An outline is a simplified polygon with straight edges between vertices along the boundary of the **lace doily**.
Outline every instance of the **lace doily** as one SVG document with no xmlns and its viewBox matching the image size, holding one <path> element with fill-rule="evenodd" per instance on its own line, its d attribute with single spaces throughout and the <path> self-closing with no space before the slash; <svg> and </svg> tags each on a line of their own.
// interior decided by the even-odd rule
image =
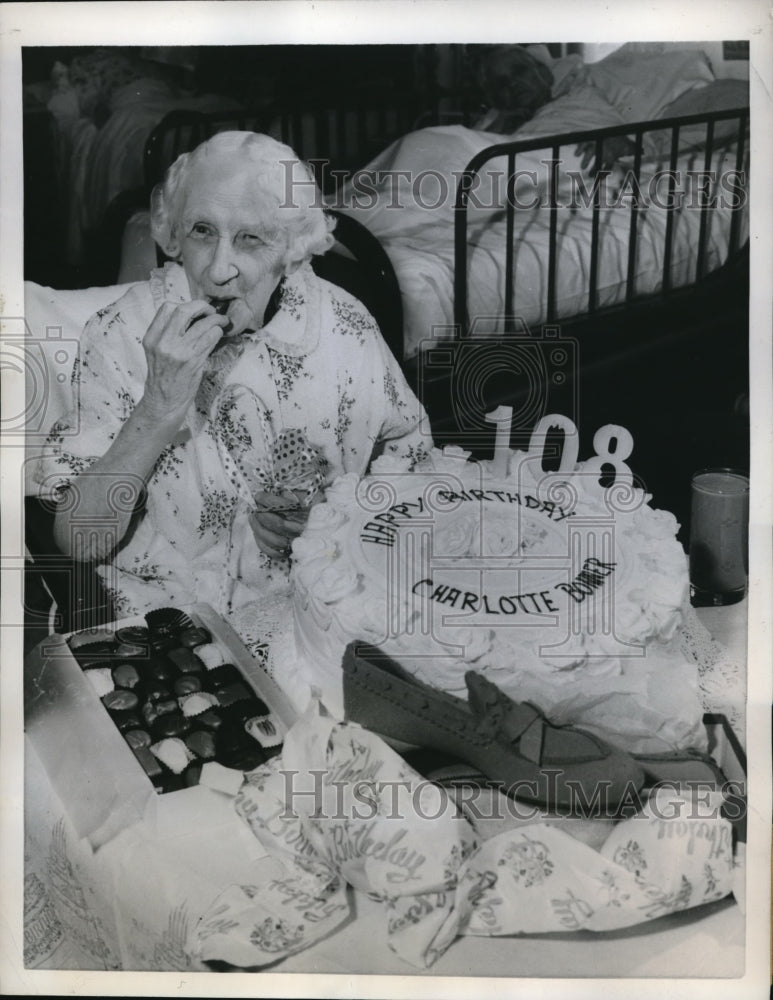
<svg viewBox="0 0 773 1000">
<path fill-rule="evenodd" d="M 273 593 L 234 612 L 228 620 L 259 664 L 279 686 L 299 714 L 304 710 L 312 693 L 312 689 L 301 669 L 296 650 L 293 617 L 292 597 L 288 589 Z"/>
<path fill-rule="evenodd" d="M 699 619 L 694 609 L 689 608 L 680 631 L 681 649 L 687 660 L 696 663 L 698 670 L 699 688 L 703 703 L 704 711 L 724 714 L 743 744 L 745 736 L 746 665 L 732 658 L 723 645 L 714 639 Z"/>
<path fill-rule="evenodd" d="M 284 589 L 267 595 L 260 600 L 242 606 L 234 610 L 228 617 L 228 621 L 240 637 L 245 646 L 258 662 L 281 686 L 282 682 L 281 671 L 277 671 L 276 656 L 276 647 L 281 638 L 292 632 L 292 597 L 289 590 Z"/>
</svg>

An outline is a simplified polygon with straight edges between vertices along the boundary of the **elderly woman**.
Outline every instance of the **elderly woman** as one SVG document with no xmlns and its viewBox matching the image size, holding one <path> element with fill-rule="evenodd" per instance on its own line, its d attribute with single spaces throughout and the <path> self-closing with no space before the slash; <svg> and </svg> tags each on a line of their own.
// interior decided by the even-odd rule
<svg viewBox="0 0 773 1000">
<path fill-rule="evenodd" d="M 474 125 L 474 129 L 504 134 L 511 134 L 533 117 L 537 110 L 550 100 L 553 75 L 547 65 L 524 48 L 516 45 L 496 45 L 483 48 L 477 74 L 480 91 L 487 111 Z"/>
<path fill-rule="evenodd" d="M 38 474 L 42 492 L 63 500 L 54 528 L 59 546 L 78 560 L 96 560 L 120 616 L 205 600 L 228 618 L 246 605 L 286 586 L 290 543 L 301 530 L 314 491 L 345 472 L 364 473 L 378 449 L 416 459 L 429 446 L 423 412 L 365 307 L 344 291 L 316 277 L 309 261 L 333 245 L 332 227 L 310 173 L 289 148 L 268 137 L 245 131 L 221 133 L 178 159 L 152 197 L 151 220 L 154 238 L 172 260 L 88 322 L 73 375 L 75 409 L 53 427 Z M 276 497 L 276 462 L 299 473 L 304 485 L 294 510 L 288 510 L 287 495 Z"/>
</svg>

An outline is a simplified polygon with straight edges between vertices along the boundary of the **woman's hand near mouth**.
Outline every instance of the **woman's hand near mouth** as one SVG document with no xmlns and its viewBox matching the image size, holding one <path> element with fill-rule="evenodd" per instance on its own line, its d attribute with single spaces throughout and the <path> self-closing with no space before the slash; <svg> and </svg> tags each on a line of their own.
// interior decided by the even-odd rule
<svg viewBox="0 0 773 1000">
<path fill-rule="evenodd" d="M 176 305 L 166 302 L 159 308 L 143 340 L 148 367 L 143 398 L 145 409 L 160 421 L 175 423 L 179 426 L 196 394 L 210 354 L 222 336 L 223 329 L 228 323 L 228 317 L 219 315 L 210 303 L 199 300 Z"/>
<path fill-rule="evenodd" d="M 128 503 L 118 509 L 107 494 L 109 484 L 118 483 L 140 502 L 142 496 L 140 486 L 149 480 L 159 456 L 179 429 L 198 389 L 209 355 L 221 337 L 227 318 L 217 314 L 207 301 L 196 300 L 179 304 L 166 302 L 160 307 L 142 341 L 147 363 L 144 391 L 105 453 L 83 474 L 76 477 L 79 515 L 83 512 L 84 521 L 94 526 L 94 531 L 73 534 L 69 515 L 65 509 L 55 518 L 54 533 L 58 546 L 77 560 L 100 560 L 108 558 L 128 528 L 135 505 Z"/>
</svg>

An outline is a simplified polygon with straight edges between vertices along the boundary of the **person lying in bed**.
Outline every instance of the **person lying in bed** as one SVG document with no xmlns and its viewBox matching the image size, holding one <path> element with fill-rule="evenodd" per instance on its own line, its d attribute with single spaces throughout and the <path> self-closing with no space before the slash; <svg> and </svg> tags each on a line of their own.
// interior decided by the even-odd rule
<svg viewBox="0 0 773 1000">
<path fill-rule="evenodd" d="M 483 48 L 478 69 L 478 82 L 486 110 L 484 114 L 473 126 L 476 130 L 505 134 L 514 132 L 533 116 L 538 109 L 551 100 L 551 89 L 553 82 L 553 75 L 548 67 L 519 45 L 497 45 Z"/>
<path fill-rule="evenodd" d="M 74 410 L 54 425 L 36 475 L 42 494 L 62 500 L 54 525 L 59 548 L 79 560 L 95 560 L 121 618 L 157 607 L 206 602 L 226 616 L 286 585 L 291 541 L 301 532 L 310 504 L 340 473 L 364 474 L 378 449 L 417 460 L 429 446 L 424 413 L 366 309 L 346 292 L 316 277 L 309 261 L 332 246 L 332 220 L 324 213 L 313 177 L 292 150 L 265 135 L 227 131 L 177 159 L 151 197 L 152 236 L 172 260 L 88 321 L 73 374 Z"/>
</svg>

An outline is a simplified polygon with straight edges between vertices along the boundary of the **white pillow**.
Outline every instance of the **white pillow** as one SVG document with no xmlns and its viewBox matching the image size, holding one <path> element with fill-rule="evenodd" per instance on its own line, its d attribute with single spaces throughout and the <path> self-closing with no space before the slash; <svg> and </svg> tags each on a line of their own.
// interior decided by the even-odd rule
<svg viewBox="0 0 773 1000">
<path fill-rule="evenodd" d="M 692 89 L 706 85 L 715 79 L 707 58 L 703 52 L 696 50 L 680 50 L 654 54 L 643 54 L 626 44 L 601 61 L 590 66 L 587 77 L 629 123 L 658 118 L 666 106 Z"/>
<path fill-rule="evenodd" d="M 723 79 L 686 93 L 663 109 L 661 117 L 667 118 L 747 107 L 749 103 L 749 89 L 746 81 Z M 680 151 L 705 147 L 707 131 L 705 125 L 699 124 L 682 128 L 679 137 Z M 713 148 L 737 141 L 739 124 L 736 118 L 716 122 L 713 131 Z M 665 157 L 669 153 L 671 141 L 671 130 L 663 132 L 649 132 L 646 137 L 646 149 L 649 156 Z"/>
<path fill-rule="evenodd" d="M 56 290 L 27 281 L 25 285 L 25 327 L 14 340 L 20 359 L 24 361 L 25 381 L 26 451 L 24 472 L 25 494 L 31 495 L 37 492 L 32 475 L 51 426 L 71 409 L 72 403 L 70 378 L 81 335 L 88 319 L 99 309 L 117 300 L 130 288 L 131 284 L 73 290 Z"/>
</svg>

